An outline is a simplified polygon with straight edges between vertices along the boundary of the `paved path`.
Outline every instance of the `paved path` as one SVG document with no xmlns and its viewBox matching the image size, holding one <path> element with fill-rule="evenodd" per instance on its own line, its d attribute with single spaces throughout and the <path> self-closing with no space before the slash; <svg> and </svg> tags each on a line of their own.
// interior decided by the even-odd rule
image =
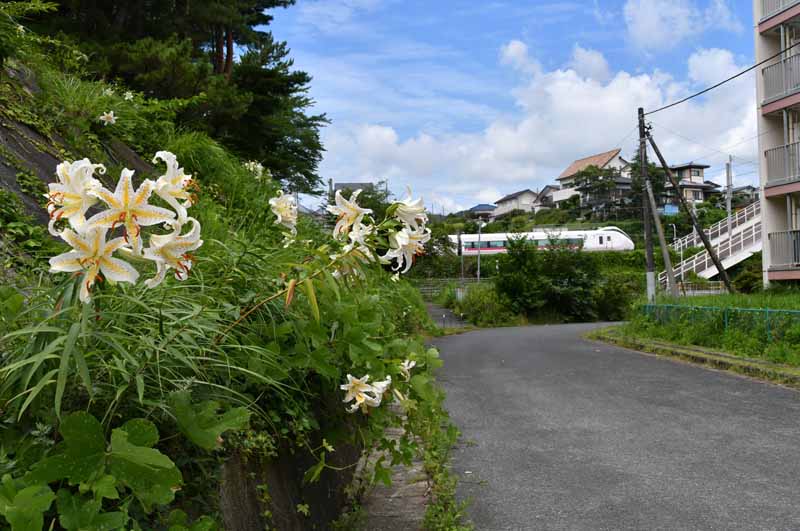
<svg viewBox="0 0 800 531">
<path fill-rule="evenodd" d="M 448 394 L 447 407 L 464 436 L 454 455 L 454 470 L 460 477 L 459 498 L 473 498 L 470 514 L 478 530 L 570 529 L 575 530 L 662 529 L 800 529 L 800 393 L 795 391 L 704 368 L 582 340 L 580 335 L 592 325 L 562 325 L 485 330 L 437 339 L 445 364 L 440 377 Z"/>
<path fill-rule="evenodd" d="M 426 306 L 429 315 L 436 325 L 442 328 L 463 328 L 468 324 L 449 309 L 445 308 L 434 303 L 428 302 Z"/>
</svg>

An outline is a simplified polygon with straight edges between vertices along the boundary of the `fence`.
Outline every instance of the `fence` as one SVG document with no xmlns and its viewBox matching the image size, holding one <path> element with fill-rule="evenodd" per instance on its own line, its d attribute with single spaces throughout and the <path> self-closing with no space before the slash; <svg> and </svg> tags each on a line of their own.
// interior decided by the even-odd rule
<svg viewBox="0 0 800 531">
<path fill-rule="evenodd" d="M 761 0 L 762 9 L 761 14 L 761 21 L 799 2 L 796 0 Z"/>
<path fill-rule="evenodd" d="M 776 147 L 765 151 L 765 155 L 767 164 L 767 185 L 773 185 L 786 184 L 797 180 L 800 176 L 800 142 L 795 142 L 790 144 Z"/>
<path fill-rule="evenodd" d="M 436 296 L 439 292 L 447 286 L 453 284 L 459 287 L 464 287 L 478 282 L 477 278 L 468 277 L 466 278 L 454 278 L 418 279 L 411 279 L 411 282 L 417 287 L 424 297 L 429 298 Z M 484 279 L 484 281 L 492 281 L 488 280 Z"/>
<path fill-rule="evenodd" d="M 766 308 L 748 308 L 655 304 L 644 304 L 641 309 L 647 319 L 661 325 L 683 326 L 688 325 L 695 326 L 700 325 L 707 329 L 708 335 L 717 332 L 726 332 L 731 329 L 759 337 L 767 341 L 779 340 L 783 338 L 788 330 L 800 324 L 800 311 L 794 310 L 782 310 Z"/>
</svg>

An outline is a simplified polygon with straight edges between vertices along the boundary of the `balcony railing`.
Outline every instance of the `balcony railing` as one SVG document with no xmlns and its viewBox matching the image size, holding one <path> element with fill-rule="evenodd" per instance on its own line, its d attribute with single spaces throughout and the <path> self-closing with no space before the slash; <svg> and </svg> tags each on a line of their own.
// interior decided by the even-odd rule
<svg viewBox="0 0 800 531">
<path fill-rule="evenodd" d="M 800 142 L 794 143 L 767 150 L 765 153 L 767 165 L 767 186 L 771 186 L 790 183 L 795 181 L 800 180 Z"/>
<path fill-rule="evenodd" d="M 791 268 L 800 269 L 800 230 L 790 230 L 770 233 L 768 236 L 770 249 L 770 268 L 776 268 L 780 269 Z"/>
<path fill-rule="evenodd" d="M 772 16 L 795 4 L 797 4 L 800 0 L 762 0 L 762 20 Z"/>
<path fill-rule="evenodd" d="M 800 91 L 800 55 L 796 54 L 785 58 L 773 64 L 766 67 L 761 71 L 764 79 L 764 101 L 768 102 L 794 93 Z"/>
</svg>

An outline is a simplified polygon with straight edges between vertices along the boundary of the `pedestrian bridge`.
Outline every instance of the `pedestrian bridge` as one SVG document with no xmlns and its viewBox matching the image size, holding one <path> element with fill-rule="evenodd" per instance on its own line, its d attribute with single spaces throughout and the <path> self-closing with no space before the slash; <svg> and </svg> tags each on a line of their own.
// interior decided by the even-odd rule
<svg viewBox="0 0 800 531">
<path fill-rule="evenodd" d="M 723 266 L 726 270 L 762 250 L 761 225 L 761 206 L 760 201 L 756 201 L 747 207 L 711 226 L 704 230 Z M 718 271 L 707 251 L 703 251 L 673 266 L 676 280 L 684 279 L 687 274 L 694 273 L 703 278 L 708 279 L 717 275 Z M 703 245 L 700 235 L 694 232 L 675 241 L 671 246 L 676 252 Z M 667 282 L 667 276 L 665 270 L 659 274 L 659 281 L 662 287 L 666 288 Z"/>
</svg>

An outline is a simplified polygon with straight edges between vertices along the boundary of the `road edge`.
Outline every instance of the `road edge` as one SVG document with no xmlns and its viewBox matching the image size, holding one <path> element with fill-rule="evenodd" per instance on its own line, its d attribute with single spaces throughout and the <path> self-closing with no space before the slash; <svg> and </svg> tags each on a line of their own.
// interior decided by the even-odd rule
<svg viewBox="0 0 800 531">
<path fill-rule="evenodd" d="M 800 390 L 800 369 L 781 365 L 765 361 L 739 357 L 725 353 L 703 349 L 699 347 L 681 345 L 621 334 L 619 325 L 589 331 L 583 336 L 587 339 L 597 341 L 653 355 L 668 357 L 719 370 L 730 372 Z"/>
</svg>

